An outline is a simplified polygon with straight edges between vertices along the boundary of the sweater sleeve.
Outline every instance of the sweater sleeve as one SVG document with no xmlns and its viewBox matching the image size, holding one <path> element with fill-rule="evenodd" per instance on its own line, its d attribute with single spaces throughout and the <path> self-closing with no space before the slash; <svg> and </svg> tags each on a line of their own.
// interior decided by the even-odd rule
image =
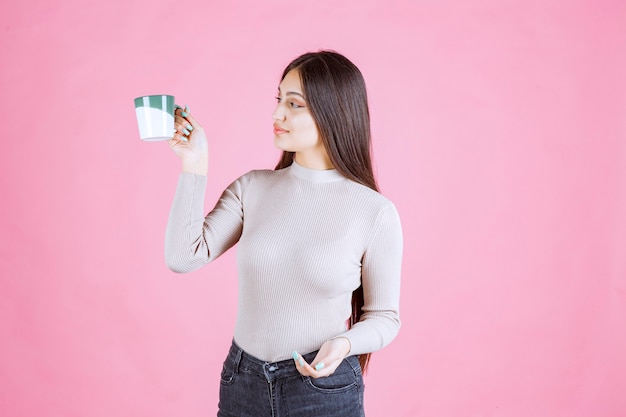
<svg viewBox="0 0 626 417">
<path fill-rule="evenodd" d="M 400 220 L 396 208 L 390 204 L 383 208 L 379 214 L 372 234 L 363 256 L 361 269 L 364 298 L 363 314 L 359 322 L 344 334 L 340 335 L 349 339 L 351 346 L 350 355 L 356 355 L 369 353 L 382 348 L 390 343 L 397 335 L 400 327 L 399 308 L 401 268 L 402 259 L 403 239 Z"/>
<path fill-rule="evenodd" d="M 203 211 L 207 177 L 183 172 L 180 176 L 167 224 L 165 238 L 165 258 L 168 268 L 177 273 L 190 272 L 217 258 L 236 243 L 241 235 L 243 224 L 243 211 L 242 198 L 244 187 L 248 180 L 248 176 L 242 176 L 231 184 L 223 193 L 214 208 L 205 216 Z"/>
</svg>

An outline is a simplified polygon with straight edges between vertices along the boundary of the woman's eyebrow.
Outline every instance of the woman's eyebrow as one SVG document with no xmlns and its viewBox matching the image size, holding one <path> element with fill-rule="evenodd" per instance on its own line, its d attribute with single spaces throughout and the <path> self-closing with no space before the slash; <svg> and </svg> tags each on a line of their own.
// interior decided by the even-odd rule
<svg viewBox="0 0 626 417">
<path fill-rule="evenodd" d="M 301 98 L 306 100 L 306 99 L 303 94 L 300 93 L 295 91 L 289 91 L 284 94 L 287 96 L 292 95 L 296 95 L 301 97 Z M 278 92 L 280 95 L 281 91 L 280 87 L 278 87 L 278 88 Z"/>
</svg>

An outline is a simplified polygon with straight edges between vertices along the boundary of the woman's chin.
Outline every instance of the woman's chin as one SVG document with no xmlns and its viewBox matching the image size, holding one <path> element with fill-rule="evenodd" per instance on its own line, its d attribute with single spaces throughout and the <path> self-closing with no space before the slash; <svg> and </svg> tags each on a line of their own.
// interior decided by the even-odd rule
<svg viewBox="0 0 626 417">
<path fill-rule="evenodd" d="M 289 152 L 295 152 L 295 151 L 292 147 L 288 146 L 285 142 L 280 136 L 276 135 L 275 135 L 273 140 L 274 146 L 278 149 L 282 151 Z"/>
</svg>

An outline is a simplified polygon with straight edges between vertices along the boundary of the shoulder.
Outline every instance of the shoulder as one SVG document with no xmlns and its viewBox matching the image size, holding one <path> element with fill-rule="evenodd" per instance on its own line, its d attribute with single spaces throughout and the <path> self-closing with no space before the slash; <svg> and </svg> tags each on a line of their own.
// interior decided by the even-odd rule
<svg viewBox="0 0 626 417">
<path fill-rule="evenodd" d="M 227 188 L 232 191 L 242 192 L 247 189 L 267 187 L 274 185 L 284 176 L 281 172 L 282 170 L 278 171 L 267 169 L 258 169 L 249 171 L 234 180 Z"/>
<path fill-rule="evenodd" d="M 403 238 L 402 224 L 399 213 L 394 203 L 389 199 L 376 191 L 369 189 L 373 193 L 369 196 L 372 200 L 371 211 L 367 214 L 370 221 L 369 236 L 367 245 L 368 249 L 377 248 L 376 250 L 380 250 L 381 246 L 387 248 L 383 251 L 390 253 L 392 252 L 402 254 Z"/>
<path fill-rule="evenodd" d="M 359 183 L 353 181 L 347 180 L 346 185 L 348 191 L 352 198 L 361 205 L 364 209 L 378 213 L 385 211 L 397 212 L 395 205 L 391 200 L 379 192 Z"/>
<path fill-rule="evenodd" d="M 232 182 L 240 182 L 247 183 L 253 181 L 257 181 L 261 180 L 262 181 L 268 179 L 275 179 L 280 171 L 278 171 L 267 169 L 254 169 L 256 170 L 251 170 L 245 173 Z"/>
<path fill-rule="evenodd" d="M 237 181 L 239 181 L 247 184 L 260 183 L 264 183 L 280 181 L 280 179 L 284 177 L 284 170 L 258 169 L 254 169 L 256 170 L 251 170 L 239 177 Z"/>
<path fill-rule="evenodd" d="M 344 183 L 349 208 L 347 213 L 352 219 L 357 220 L 368 230 L 368 235 L 373 236 L 382 231 L 380 230 L 392 231 L 391 233 L 397 235 L 401 235 L 401 220 L 397 209 L 394 203 L 388 198 L 379 192 L 361 184 L 349 180 Z"/>
</svg>

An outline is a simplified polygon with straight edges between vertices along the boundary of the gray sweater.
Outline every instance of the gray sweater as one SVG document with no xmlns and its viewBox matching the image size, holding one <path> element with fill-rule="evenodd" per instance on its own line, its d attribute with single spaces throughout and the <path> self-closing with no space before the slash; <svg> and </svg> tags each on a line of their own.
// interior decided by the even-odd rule
<svg viewBox="0 0 626 417">
<path fill-rule="evenodd" d="M 238 310 L 234 336 L 236 343 L 248 353 L 260 359 L 272 362 L 289 358 L 294 350 L 304 354 L 318 349 L 327 340 L 341 336 L 350 339 L 352 355 L 375 351 L 390 343 L 399 331 L 399 297 L 402 254 L 402 232 L 398 214 L 393 204 L 379 193 L 344 177 L 335 170 L 312 170 L 294 163 L 290 167 L 276 171 L 266 170 L 252 171 L 240 177 L 225 190 L 213 210 L 205 215 L 203 207 L 207 177 L 191 174 L 181 173 L 168 222 L 165 243 L 165 256 L 168 267 L 175 272 L 190 272 L 213 260 L 238 242 L 237 257 L 239 283 Z M 362 283 L 365 301 L 362 319 L 348 331 L 346 324 L 351 312 L 351 295 Z"/>
</svg>

